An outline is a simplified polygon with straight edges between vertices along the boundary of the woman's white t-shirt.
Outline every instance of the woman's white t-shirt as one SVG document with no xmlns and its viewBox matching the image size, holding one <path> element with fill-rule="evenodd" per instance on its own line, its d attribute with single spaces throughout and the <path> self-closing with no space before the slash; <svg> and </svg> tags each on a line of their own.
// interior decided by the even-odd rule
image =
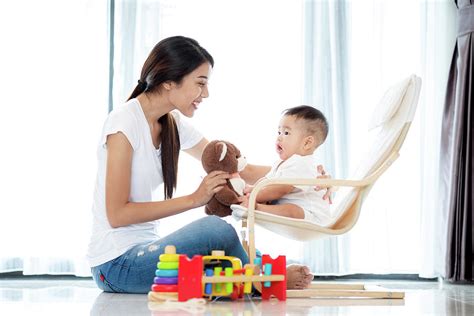
<svg viewBox="0 0 474 316">
<path fill-rule="evenodd" d="M 105 188 L 106 172 L 107 150 L 106 146 L 107 136 L 119 132 L 123 133 L 131 144 L 133 152 L 131 171 L 131 182 L 129 202 L 148 202 L 157 200 L 157 189 L 163 182 L 161 158 L 160 149 L 156 149 L 153 143 L 148 123 L 138 100 L 133 99 L 111 111 L 104 125 L 98 147 L 98 171 L 94 193 L 92 210 L 93 216 L 92 234 L 88 250 L 87 258 L 90 266 L 94 267 L 111 260 L 121 255 L 136 244 L 156 240 L 158 236 L 158 221 L 154 221 L 115 228 L 111 227 L 107 219 L 105 203 Z M 172 113 L 176 121 L 179 134 L 181 149 L 193 148 L 203 137 L 196 129 L 182 118 L 178 112 L 174 111 Z"/>
</svg>

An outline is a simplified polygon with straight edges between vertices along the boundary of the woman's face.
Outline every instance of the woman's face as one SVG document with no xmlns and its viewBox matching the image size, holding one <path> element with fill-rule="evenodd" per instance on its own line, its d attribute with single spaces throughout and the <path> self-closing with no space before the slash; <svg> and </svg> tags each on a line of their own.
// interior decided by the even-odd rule
<svg viewBox="0 0 474 316">
<path fill-rule="evenodd" d="M 297 119 L 293 116 L 289 115 L 285 115 L 281 118 L 278 130 L 278 136 L 276 142 L 276 150 L 281 160 L 286 160 L 294 154 L 303 154 L 304 142 L 305 136 L 302 129 L 298 124 Z"/>
<path fill-rule="evenodd" d="M 212 68 L 209 63 L 205 62 L 193 71 L 184 77 L 179 85 L 175 83 L 171 84 L 169 99 L 172 105 L 187 117 L 192 117 L 199 106 L 203 99 L 209 97 L 208 82 Z"/>
</svg>

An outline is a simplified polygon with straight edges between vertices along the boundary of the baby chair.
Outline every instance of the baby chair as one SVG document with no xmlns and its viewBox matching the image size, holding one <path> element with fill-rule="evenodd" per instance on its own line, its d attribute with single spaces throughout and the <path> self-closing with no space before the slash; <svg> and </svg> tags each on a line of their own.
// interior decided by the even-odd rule
<svg viewBox="0 0 474 316">
<path fill-rule="evenodd" d="M 250 194 L 248 210 L 242 221 L 243 230 L 247 232 L 248 242 L 243 238 L 244 247 L 248 250 L 250 262 L 254 262 L 256 256 L 254 224 L 256 224 L 287 238 L 304 241 L 340 235 L 349 231 L 356 223 L 359 217 L 362 204 L 375 182 L 399 156 L 399 151 L 404 141 L 413 119 L 418 101 L 421 85 L 421 79 L 415 75 L 411 75 L 388 89 L 375 109 L 369 128 L 378 130 L 375 139 L 370 149 L 350 180 L 340 179 L 269 179 L 259 182 Z M 256 196 L 261 189 L 271 184 L 281 184 L 342 187 L 338 191 L 333 206 L 333 219 L 329 225 L 322 226 L 304 220 L 279 216 L 255 210 Z M 405 293 L 389 291 L 381 288 L 372 289 L 364 285 L 351 284 L 313 285 L 307 290 L 287 290 L 287 297 L 355 297 L 378 298 L 403 298 Z"/>
</svg>

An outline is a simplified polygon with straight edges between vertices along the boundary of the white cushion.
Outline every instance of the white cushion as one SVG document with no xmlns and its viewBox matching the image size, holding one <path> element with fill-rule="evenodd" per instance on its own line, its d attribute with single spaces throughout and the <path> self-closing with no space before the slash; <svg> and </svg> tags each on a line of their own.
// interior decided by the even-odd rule
<svg viewBox="0 0 474 316">
<path fill-rule="evenodd" d="M 405 79 L 394 85 L 389 88 L 378 103 L 372 115 L 369 125 L 369 130 L 370 130 L 382 125 L 390 120 L 397 112 L 401 104 L 407 90 L 409 86 L 411 77 Z"/>
</svg>

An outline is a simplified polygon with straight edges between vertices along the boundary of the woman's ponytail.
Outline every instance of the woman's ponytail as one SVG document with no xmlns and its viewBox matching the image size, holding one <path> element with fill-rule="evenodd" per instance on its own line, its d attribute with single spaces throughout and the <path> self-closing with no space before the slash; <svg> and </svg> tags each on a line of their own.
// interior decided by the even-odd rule
<svg viewBox="0 0 474 316">
<path fill-rule="evenodd" d="M 134 89 L 132 93 L 127 100 L 127 101 L 131 99 L 135 98 L 139 95 L 147 90 L 147 84 L 145 80 L 139 79 L 137 85 Z"/>
<path fill-rule="evenodd" d="M 164 193 L 165 199 L 172 198 L 174 190 L 176 189 L 177 181 L 178 161 L 180 150 L 180 143 L 178 131 L 175 119 L 171 113 L 167 113 L 158 120 L 161 126 L 161 149 L 162 171 L 164 183 Z"/>
</svg>

